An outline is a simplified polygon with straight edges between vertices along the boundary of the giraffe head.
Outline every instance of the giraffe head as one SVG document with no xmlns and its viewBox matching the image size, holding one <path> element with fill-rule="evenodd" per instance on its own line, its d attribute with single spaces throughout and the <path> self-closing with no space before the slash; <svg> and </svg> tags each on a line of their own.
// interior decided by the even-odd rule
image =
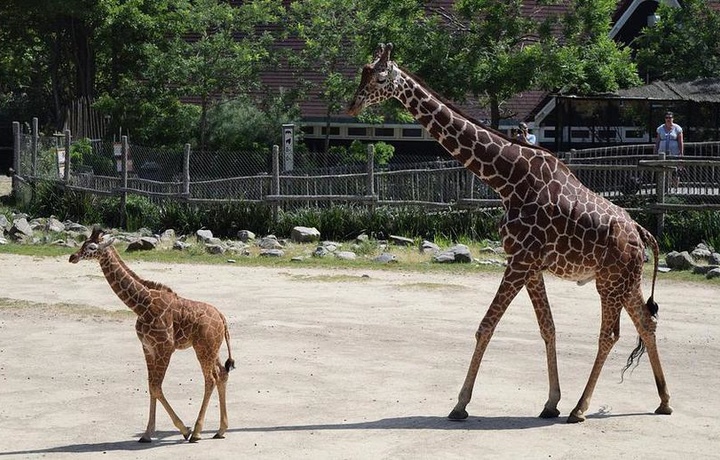
<svg viewBox="0 0 720 460">
<path fill-rule="evenodd" d="M 389 43 L 386 45 L 380 44 L 375 54 L 373 62 L 365 65 L 362 71 L 361 80 L 352 101 L 348 107 L 347 111 L 349 115 L 355 116 L 361 112 L 367 106 L 381 102 L 394 96 L 397 87 L 395 79 L 395 64 L 389 59 L 393 48 L 393 44 Z"/>
<path fill-rule="evenodd" d="M 96 259 L 103 253 L 105 249 L 113 244 L 114 238 L 105 238 L 105 233 L 100 227 L 95 227 L 91 234 L 78 251 L 70 256 L 69 262 L 76 263 L 85 259 Z"/>
</svg>

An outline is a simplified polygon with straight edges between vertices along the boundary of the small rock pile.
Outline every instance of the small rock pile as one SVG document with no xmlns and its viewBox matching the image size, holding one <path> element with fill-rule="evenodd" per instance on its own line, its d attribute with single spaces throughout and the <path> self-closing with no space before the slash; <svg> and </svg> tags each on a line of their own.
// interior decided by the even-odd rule
<svg viewBox="0 0 720 460">
<path fill-rule="evenodd" d="M 230 256 L 228 263 L 237 262 L 233 257 L 251 257 L 251 248 L 257 248 L 259 257 L 285 257 L 285 251 L 289 244 L 318 243 L 309 257 L 323 258 L 331 256 L 340 260 L 357 260 L 358 254 L 381 251 L 372 261 L 381 264 L 399 263 L 400 259 L 393 252 L 393 248 L 415 246 L 416 240 L 391 234 L 387 238 L 372 240 L 363 232 L 345 250 L 342 243 L 321 239 L 321 233 L 314 227 L 295 226 L 288 240 L 271 234 L 259 238 L 250 230 L 240 230 L 234 239 L 225 240 L 215 237 L 209 229 L 199 229 L 192 235 L 177 235 L 172 228 L 160 234 L 155 234 L 148 229 L 141 229 L 135 232 L 112 231 L 115 239 L 128 243 L 126 251 L 149 251 L 164 247 L 182 251 L 198 247 L 210 254 Z M 6 244 L 10 241 L 22 244 L 51 244 L 76 248 L 89 234 L 92 229 L 71 221 L 62 222 L 55 217 L 43 218 L 32 218 L 22 213 L 16 213 L 9 219 L 0 213 L 0 244 Z M 479 260 L 472 257 L 470 250 L 466 245 L 458 244 L 443 250 L 435 243 L 425 240 L 419 244 L 419 253 L 428 255 L 433 263 L 467 263 L 490 264 L 503 266 L 505 262 L 498 242 L 480 251 L 499 255 L 502 257 Z M 300 261 L 306 257 L 298 256 L 291 260 Z"/>
<path fill-rule="evenodd" d="M 667 254 L 665 260 L 665 265 L 672 270 L 689 270 L 696 274 L 704 275 L 708 279 L 720 277 L 720 253 L 716 252 L 713 248 L 703 243 L 699 243 L 692 251 L 681 251 L 683 252 L 672 251 Z"/>
</svg>

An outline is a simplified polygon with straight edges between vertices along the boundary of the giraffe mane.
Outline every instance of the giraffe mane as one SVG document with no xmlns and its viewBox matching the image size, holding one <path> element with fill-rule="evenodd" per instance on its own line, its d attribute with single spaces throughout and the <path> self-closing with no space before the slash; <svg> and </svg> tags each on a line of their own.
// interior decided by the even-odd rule
<svg viewBox="0 0 720 460">
<path fill-rule="evenodd" d="M 394 62 L 393 63 L 401 70 L 422 85 L 424 89 L 430 93 L 436 98 L 455 112 L 470 122 L 514 144 L 530 147 L 550 154 L 554 156 L 553 152 L 539 145 L 531 145 L 519 142 L 515 139 L 489 126 L 485 123 L 470 115 L 465 112 L 456 105 L 443 96 L 438 93 L 421 78 L 404 67 Z"/>
</svg>

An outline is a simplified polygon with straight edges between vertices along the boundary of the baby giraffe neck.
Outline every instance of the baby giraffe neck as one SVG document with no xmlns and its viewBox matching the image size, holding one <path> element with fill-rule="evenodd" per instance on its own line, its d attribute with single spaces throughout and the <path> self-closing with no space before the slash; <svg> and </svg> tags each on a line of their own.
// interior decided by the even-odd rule
<svg viewBox="0 0 720 460">
<path fill-rule="evenodd" d="M 100 257 L 99 262 L 107 281 L 112 289 L 121 300 L 134 312 L 139 316 L 143 314 L 149 305 L 150 297 L 150 290 L 134 278 L 126 267 L 121 261 L 120 257 L 116 250 L 111 246 L 105 250 L 104 254 Z"/>
</svg>

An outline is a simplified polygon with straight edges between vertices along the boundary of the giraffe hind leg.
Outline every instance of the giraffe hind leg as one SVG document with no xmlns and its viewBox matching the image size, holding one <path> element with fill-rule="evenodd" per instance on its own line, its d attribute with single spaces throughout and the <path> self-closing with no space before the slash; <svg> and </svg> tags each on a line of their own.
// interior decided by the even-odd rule
<svg viewBox="0 0 720 460">
<path fill-rule="evenodd" d="M 630 305 L 626 308 L 640 336 L 640 345 L 644 346 L 650 362 L 659 397 L 661 401 L 659 407 L 655 410 L 655 414 L 666 415 L 672 414 L 673 410 L 669 403 L 670 398 L 660 360 L 656 340 L 656 319 L 654 315 L 657 311 L 657 305 L 654 303 L 654 312 L 650 305 L 647 305 L 643 302 L 642 295 L 638 293 L 638 295 Z"/>
<path fill-rule="evenodd" d="M 225 367 L 222 367 L 218 361 L 218 367 L 219 377 L 217 380 L 217 391 L 219 400 L 220 414 L 220 423 L 218 431 L 214 436 L 215 439 L 223 439 L 228 426 L 228 418 L 226 404 L 226 390 L 229 374 L 227 368 L 227 363 Z"/>
</svg>

